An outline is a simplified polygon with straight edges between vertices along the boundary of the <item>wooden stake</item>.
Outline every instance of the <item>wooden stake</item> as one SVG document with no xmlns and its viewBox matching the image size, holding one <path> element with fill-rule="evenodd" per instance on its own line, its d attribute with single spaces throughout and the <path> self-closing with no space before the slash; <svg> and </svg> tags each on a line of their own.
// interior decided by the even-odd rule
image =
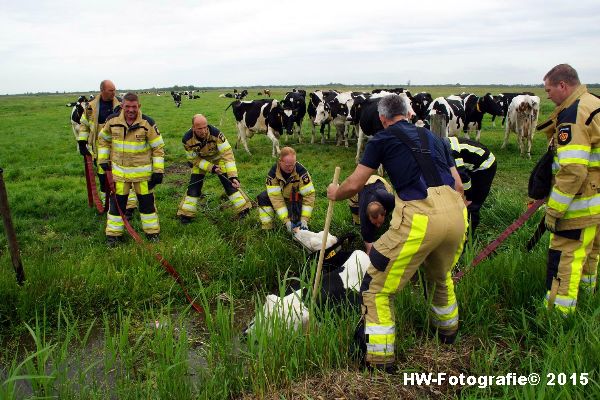
<svg viewBox="0 0 600 400">
<path fill-rule="evenodd" d="M 320 280 L 322 271 L 322 267 L 324 259 L 328 235 L 333 212 L 333 209 L 335 201 L 329 200 L 328 208 L 325 223 L 322 242 L 321 249 L 319 256 L 317 268 L 316 272 L 312 296 L 313 302 L 316 298 L 320 284 Z M 339 179 L 340 172 L 340 168 L 339 166 L 335 168 L 334 176 L 332 183 L 337 184 Z"/>
<path fill-rule="evenodd" d="M 8 244 L 13 266 L 15 270 L 17 281 L 19 285 L 23 285 L 25 278 L 23 267 L 21 261 L 19 249 L 10 213 L 6 190 L 3 178 L 3 169 L 0 167 L 0 213 L 2 216 Z"/>
</svg>

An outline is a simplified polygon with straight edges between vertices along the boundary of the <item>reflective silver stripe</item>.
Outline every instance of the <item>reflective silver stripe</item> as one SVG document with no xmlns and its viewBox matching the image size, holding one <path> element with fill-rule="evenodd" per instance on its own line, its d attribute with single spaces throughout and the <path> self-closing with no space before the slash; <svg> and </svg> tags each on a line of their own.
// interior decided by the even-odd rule
<svg viewBox="0 0 600 400">
<path fill-rule="evenodd" d="M 436 318 L 432 318 L 431 320 L 432 324 L 438 327 L 447 327 L 452 326 L 458 323 L 458 316 L 457 316 L 447 320 L 440 320 Z"/>
<path fill-rule="evenodd" d="M 277 186 L 267 186 L 267 192 L 268 194 L 281 193 L 281 187 Z"/>
<path fill-rule="evenodd" d="M 125 174 L 131 174 L 147 172 L 152 172 L 152 166 L 150 165 L 138 166 L 126 167 L 120 166 L 114 163 L 113 164 L 113 169 L 117 172 Z"/>
<path fill-rule="evenodd" d="M 450 314 L 457 309 L 457 303 L 456 303 L 451 304 L 451 305 L 443 307 L 438 307 L 432 304 L 431 307 L 432 311 L 439 315 L 445 315 Z"/>
<path fill-rule="evenodd" d="M 477 147 L 464 143 L 460 144 L 461 149 L 466 149 L 473 153 L 480 155 L 480 156 L 484 154 L 485 152 L 486 151 L 481 148 Z"/>
<path fill-rule="evenodd" d="M 456 158 L 455 160 L 455 164 L 457 168 L 463 167 L 465 165 L 463 159 L 461 158 Z"/>
<path fill-rule="evenodd" d="M 560 193 L 559 194 L 556 190 L 552 190 L 551 194 L 550 199 L 560 204 L 569 205 L 573 199 L 573 196 L 564 195 Z"/>
<path fill-rule="evenodd" d="M 276 210 L 277 215 L 282 219 L 286 218 L 288 216 L 288 212 L 287 207 L 283 207 Z"/>
<path fill-rule="evenodd" d="M 568 209 L 570 211 L 584 210 L 590 208 L 597 206 L 600 206 L 600 195 L 596 195 L 590 198 L 576 199 L 572 201 Z"/>
<path fill-rule="evenodd" d="M 487 160 L 482 163 L 479 168 L 478 168 L 473 171 L 480 171 L 488 169 L 495 161 L 496 160 L 494 155 L 491 152 L 490 155 Z"/>
<path fill-rule="evenodd" d="M 384 335 L 395 334 L 395 325 L 385 326 L 380 326 L 377 325 L 373 326 L 366 326 L 365 329 L 365 334 L 371 334 Z"/>
<path fill-rule="evenodd" d="M 102 130 L 99 135 L 99 137 L 106 141 L 111 142 L 112 142 L 112 136 L 107 133 L 103 130 Z"/>
<path fill-rule="evenodd" d="M 583 150 L 567 150 L 565 151 L 559 151 L 558 153 L 558 157 L 559 163 L 564 160 L 567 159 L 578 159 L 582 160 L 589 161 L 590 157 L 590 153 Z"/>
<path fill-rule="evenodd" d="M 164 146 L 164 142 L 161 136 L 158 137 L 154 139 L 149 142 L 151 147 L 154 148 L 161 147 L 159 146 Z"/>
<path fill-rule="evenodd" d="M 557 295 L 553 304 L 565 307 L 576 307 L 577 301 L 576 299 L 572 299 L 564 296 Z M 549 301 L 549 293 L 546 293 L 546 301 Z"/>
<path fill-rule="evenodd" d="M 596 276 L 590 275 L 582 275 L 581 280 L 582 283 L 591 284 L 595 282 L 596 282 Z"/>
<path fill-rule="evenodd" d="M 366 348 L 367 348 L 367 352 L 374 353 L 380 353 L 393 354 L 394 352 L 394 344 L 373 344 L 367 343 Z"/>
<path fill-rule="evenodd" d="M 125 142 L 117 140 L 113 140 L 113 149 L 120 151 L 142 152 L 147 151 L 150 147 L 146 144 L 148 143 Z"/>
<path fill-rule="evenodd" d="M 311 183 L 308 184 L 302 187 L 301 187 L 299 191 L 302 196 L 306 196 L 306 195 L 311 193 L 315 191 L 314 186 L 311 181 Z"/>
<path fill-rule="evenodd" d="M 98 155 L 109 155 L 110 153 L 110 149 L 106 148 L 99 148 L 98 151 Z"/>
<path fill-rule="evenodd" d="M 470 180 L 466 182 L 463 182 L 463 188 L 464 190 L 468 190 L 470 189 L 472 185 Z"/>
<path fill-rule="evenodd" d="M 212 165 L 207 161 L 203 159 L 202 158 L 198 164 L 198 168 L 199 168 L 204 171 L 208 171 L 209 167 L 211 168 L 213 168 L 209 166 Z"/>
<path fill-rule="evenodd" d="M 159 226 L 157 213 L 145 214 L 140 213 L 140 217 L 143 227 L 146 228 L 158 227 Z"/>
<path fill-rule="evenodd" d="M 460 143 L 458 142 L 458 138 L 454 137 L 449 137 L 449 138 L 451 149 L 457 152 L 460 152 Z"/>
<path fill-rule="evenodd" d="M 222 152 L 231 149 L 231 147 L 227 140 L 226 141 L 222 143 L 217 145 L 217 148 L 219 152 Z"/>
</svg>

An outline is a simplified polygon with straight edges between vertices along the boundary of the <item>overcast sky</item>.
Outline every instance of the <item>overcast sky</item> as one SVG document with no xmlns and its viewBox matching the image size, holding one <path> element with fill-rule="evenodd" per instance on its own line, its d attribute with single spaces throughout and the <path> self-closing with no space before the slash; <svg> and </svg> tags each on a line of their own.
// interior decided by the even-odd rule
<svg viewBox="0 0 600 400">
<path fill-rule="evenodd" d="M 600 83 L 600 0 L 557 1 L 518 0 L 496 1 L 355 0 L 351 1 L 313 0 L 210 0 L 80 1 L 0 0 L 0 94 L 45 91 L 96 91 L 101 79 L 112 79 L 118 88 L 136 89 L 177 85 L 216 86 L 285 85 L 306 85 L 330 83 L 363 84 L 425 85 L 430 84 L 538 84 L 548 69 L 558 63 L 566 62 L 576 67 L 583 83 Z"/>
</svg>

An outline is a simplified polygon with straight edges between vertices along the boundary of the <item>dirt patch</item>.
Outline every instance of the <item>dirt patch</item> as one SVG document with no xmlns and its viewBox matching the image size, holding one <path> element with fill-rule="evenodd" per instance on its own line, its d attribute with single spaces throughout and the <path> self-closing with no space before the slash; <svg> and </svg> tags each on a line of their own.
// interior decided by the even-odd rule
<svg viewBox="0 0 600 400">
<path fill-rule="evenodd" d="M 186 164 L 188 163 L 181 163 L 176 162 L 172 163 L 168 163 L 170 164 L 165 168 L 165 173 L 170 174 L 189 174 L 190 171 L 190 167 Z"/>
<path fill-rule="evenodd" d="M 421 343 L 410 351 L 401 356 L 398 365 L 400 373 L 390 375 L 383 373 L 371 373 L 361 370 L 344 369 L 330 371 L 314 376 L 310 376 L 285 388 L 274 389 L 263 396 L 258 397 L 253 394 L 248 394 L 240 398 L 246 400 L 262 398 L 267 399 L 304 399 L 308 398 L 326 400 L 364 399 L 377 400 L 437 398 L 455 398 L 460 395 L 461 387 L 445 385 L 404 385 L 404 372 L 430 373 L 445 372 L 447 376 L 452 375 L 467 374 L 470 354 L 477 344 L 475 339 L 462 337 L 460 344 L 453 346 L 446 346 L 440 345 L 430 340 Z"/>
</svg>

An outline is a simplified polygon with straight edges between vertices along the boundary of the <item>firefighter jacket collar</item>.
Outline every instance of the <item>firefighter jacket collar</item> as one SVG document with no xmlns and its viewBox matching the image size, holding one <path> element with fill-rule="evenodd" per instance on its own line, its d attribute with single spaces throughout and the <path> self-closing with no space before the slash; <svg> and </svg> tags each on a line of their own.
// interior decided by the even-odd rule
<svg viewBox="0 0 600 400">
<path fill-rule="evenodd" d="M 580 97 L 584 94 L 588 92 L 586 85 L 580 84 L 569 97 L 562 102 L 561 104 L 557 106 L 549 117 L 547 121 L 539 125 L 538 126 L 538 130 L 543 130 L 545 133 L 548 139 L 551 139 L 554 133 L 555 129 L 555 124 L 559 114 L 563 110 L 568 107 Z"/>
</svg>

